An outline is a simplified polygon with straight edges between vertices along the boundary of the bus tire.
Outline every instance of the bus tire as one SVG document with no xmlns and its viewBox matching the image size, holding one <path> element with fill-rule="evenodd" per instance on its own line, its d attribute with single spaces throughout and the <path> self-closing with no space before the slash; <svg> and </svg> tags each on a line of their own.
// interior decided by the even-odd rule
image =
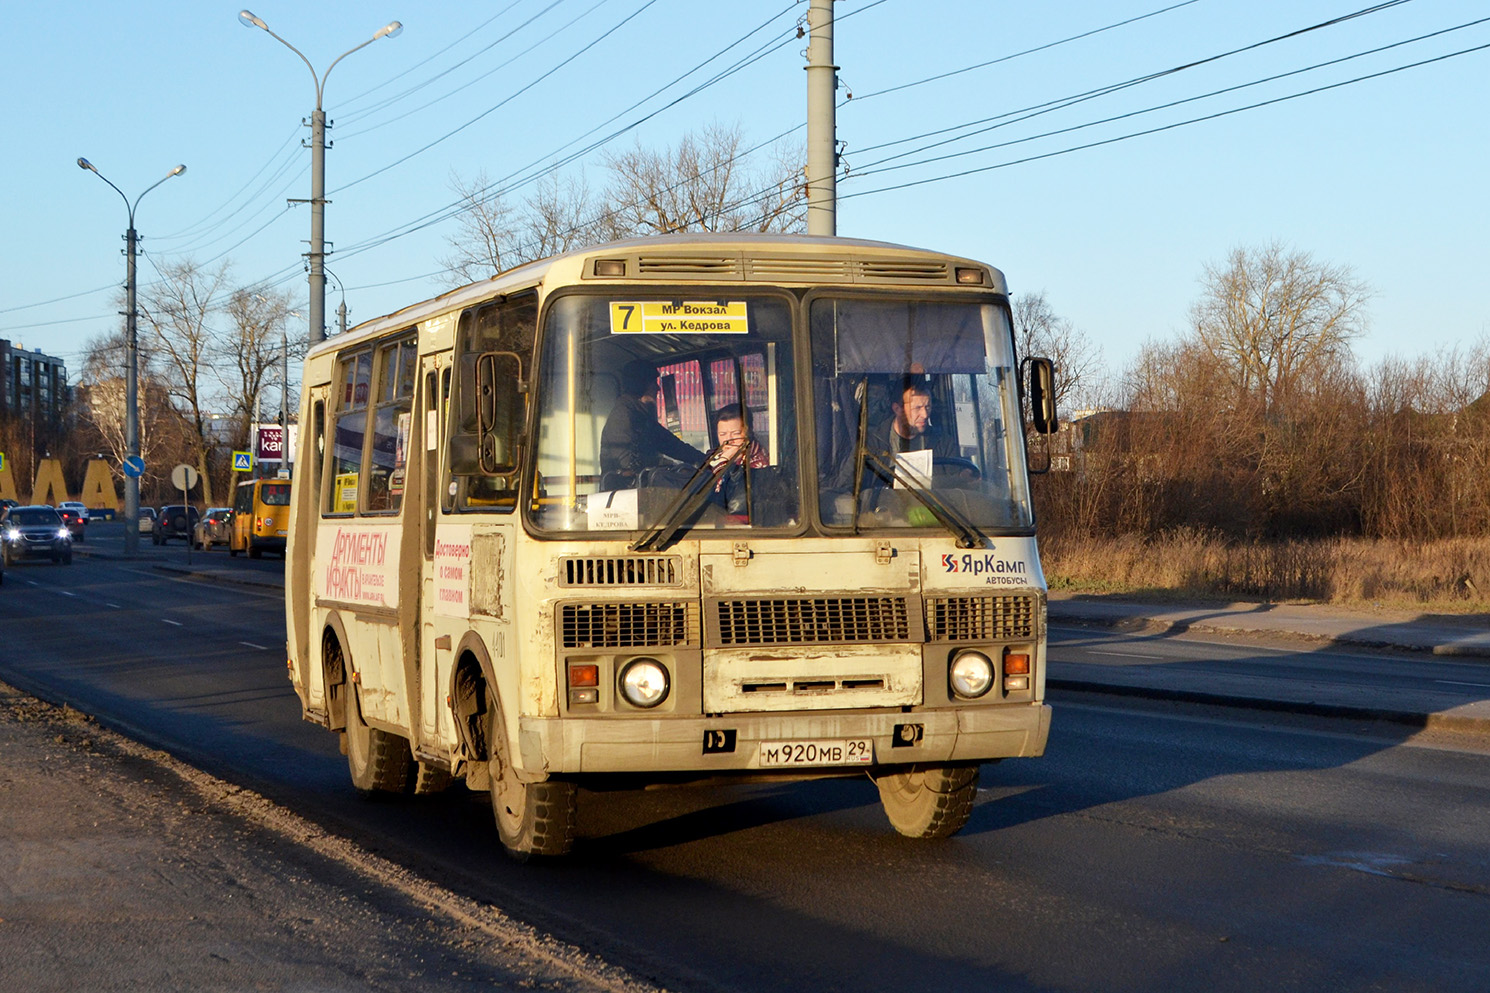
<svg viewBox="0 0 1490 993">
<path fill-rule="evenodd" d="M 382 794 L 400 794 L 408 791 L 413 760 L 407 741 L 398 735 L 368 726 L 361 715 L 359 695 L 354 688 L 345 731 L 346 754 L 352 782 L 357 791 L 365 797 L 373 797 Z"/>
<path fill-rule="evenodd" d="M 572 782 L 553 780 L 527 784 L 519 780 L 505 754 L 507 746 L 501 727 L 497 702 L 493 698 L 488 704 L 492 718 L 488 736 L 490 797 L 499 837 L 508 855 L 518 861 L 525 862 L 535 856 L 562 856 L 572 849 L 576 818 L 576 788 Z"/>
<path fill-rule="evenodd" d="M 429 763 L 417 762 L 413 790 L 414 794 L 430 794 L 444 791 L 452 783 L 452 776 L 449 770 Z"/>
<path fill-rule="evenodd" d="M 248 554 L 251 559 L 258 559 L 262 558 L 262 548 L 250 544 L 248 550 Z"/>
<path fill-rule="evenodd" d="M 936 839 L 949 837 L 961 829 L 970 817 L 977 788 L 979 765 L 922 765 L 918 764 L 876 773 L 875 778 L 884 811 L 895 830 L 906 837 L 921 839 Z"/>
</svg>

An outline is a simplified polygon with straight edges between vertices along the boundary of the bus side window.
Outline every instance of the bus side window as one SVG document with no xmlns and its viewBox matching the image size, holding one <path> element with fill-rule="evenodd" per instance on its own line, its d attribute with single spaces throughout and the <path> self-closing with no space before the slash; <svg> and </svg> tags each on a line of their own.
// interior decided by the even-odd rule
<svg viewBox="0 0 1490 993">
<path fill-rule="evenodd" d="M 456 379 L 447 422 L 447 472 L 442 505 L 447 512 L 476 511 L 511 513 L 516 509 L 518 474 L 485 475 L 479 465 L 479 429 L 477 368 L 480 355 L 490 352 L 511 352 L 523 358 L 524 371 L 528 370 L 536 332 L 537 296 L 530 293 L 463 312 L 457 337 Z"/>
<path fill-rule="evenodd" d="M 412 407 L 417 351 L 416 339 L 408 338 L 384 344 L 377 349 L 375 402 L 367 466 L 366 492 L 362 509 L 368 513 L 396 512 L 402 504 L 412 426 Z"/>
<path fill-rule="evenodd" d="M 327 514 L 350 514 L 356 512 L 371 386 L 372 354 L 370 350 L 342 357 L 339 364 L 330 464 L 323 508 Z"/>
</svg>

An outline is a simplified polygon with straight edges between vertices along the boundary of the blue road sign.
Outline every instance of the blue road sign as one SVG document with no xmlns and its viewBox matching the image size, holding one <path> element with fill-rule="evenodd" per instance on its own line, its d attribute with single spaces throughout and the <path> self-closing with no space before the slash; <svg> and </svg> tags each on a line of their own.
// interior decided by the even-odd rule
<svg viewBox="0 0 1490 993">
<path fill-rule="evenodd" d="M 145 470 L 145 463 L 142 457 L 138 456 L 128 456 L 123 460 L 122 467 L 122 471 L 126 477 L 134 478 L 138 478 L 142 476 Z"/>
<path fill-rule="evenodd" d="M 233 472 L 247 471 L 251 471 L 252 467 L 251 462 L 251 453 L 247 452 L 233 451 Z"/>
</svg>

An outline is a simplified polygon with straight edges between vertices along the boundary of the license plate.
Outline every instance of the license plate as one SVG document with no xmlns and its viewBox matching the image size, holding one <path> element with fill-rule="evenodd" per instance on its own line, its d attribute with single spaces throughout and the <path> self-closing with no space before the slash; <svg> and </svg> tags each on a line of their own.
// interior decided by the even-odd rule
<svg viewBox="0 0 1490 993">
<path fill-rule="evenodd" d="M 840 740 L 772 741 L 760 742 L 757 762 L 760 767 L 796 767 L 842 765 L 870 765 L 873 760 L 873 747 L 871 739 L 844 739 Z"/>
</svg>

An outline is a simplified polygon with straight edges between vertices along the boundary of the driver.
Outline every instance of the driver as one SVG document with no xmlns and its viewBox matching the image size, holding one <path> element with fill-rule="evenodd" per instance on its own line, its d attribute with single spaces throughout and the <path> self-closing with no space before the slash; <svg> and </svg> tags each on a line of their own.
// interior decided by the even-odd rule
<svg viewBox="0 0 1490 993">
<path fill-rule="evenodd" d="M 898 400 L 891 402 L 892 416 L 880 425 L 873 437 L 891 454 L 931 449 L 937 458 L 957 457 L 959 453 L 956 441 L 931 421 L 931 393 L 923 375 L 907 375 L 902 381 Z"/>
<path fill-rule="evenodd" d="M 656 400 L 659 387 L 657 370 L 650 362 L 633 360 L 626 363 L 620 373 L 620 392 L 602 430 L 599 455 L 602 474 L 617 473 L 633 478 L 643 469 L 665 464 L 665 457 L 697 468 L 703 461 L 705 455 L 677 437 L 657 420 Z"/>
</svg>

